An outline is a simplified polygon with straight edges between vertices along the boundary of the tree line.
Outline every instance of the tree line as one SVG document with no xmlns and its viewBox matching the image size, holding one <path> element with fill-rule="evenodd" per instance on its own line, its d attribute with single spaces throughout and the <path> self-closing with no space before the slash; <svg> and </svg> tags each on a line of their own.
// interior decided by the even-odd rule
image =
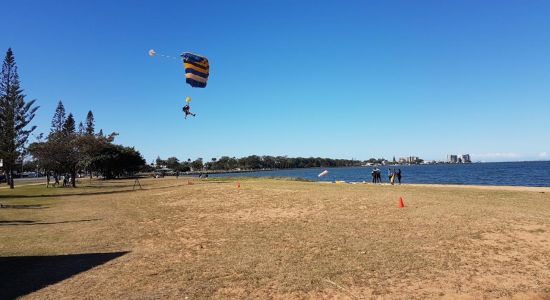
<svg viewBox="0 0 550 300">
<path fill-rule="evenodd" d="M 92 111 L 88 112 L 85 123 L 80 122 L 77 130 L 74 116 L 70 112 L 67 117 L 63 103 L 59 101 L 52 120 L 50 134 L 43 140 L 42 136 L 28 147 L 29 152 L 40 168 L 55 175 L 67 174 L 73 179 L 79 174 L 86 174 L 91 177 L 94 173 L 108 179 L 132 175 L 144 165 L 145 161 L 139 152 L 132 147 L 127 147 L 113 143 L 117 133 L 105 135 L 101 129 L 97 134 L 94 127 L 94 117 Z M 73 188 L 76 184 L 76 180 L 72 180 Z"/>
<path fill-rule="evenodd" d="M 192 161 L 189 159 L 185 161 L 181 161 L 175 157 L 171 157 L 165 160 L 158 157 L 155 162 L 156 167 L 160 167 L 164 166 L 173 170 L 187 172 L 185 171 L 219 170 L 223 170 L 227 171 L 240 169 L 241 170 L 279 169 L 302 168 L 327 167 L 343 167 L 360 166 L 363 162 L 358 160 L 336 159 L 313 157 L 306 158 L 302 157 L 272 156 L 266 156 L 250 155 L 250 156 L 239 158 L 224 156 L 217 158 L 213 158 L 209 161 L 205 161 L 201 158 Z"/>
<path fill-rule="evenodd" d="M 246 170 L 279 169 L 311 168 L 340 167 L 347 167 L 362 166 L 367 164 L 376 165 L 390 165 L 397 164 L 394 157 L 394 161 L 389 161 L 384 158 L 371 158 L 365 161 L 350 159 L 337 159 L 314 157 L 306 157 L 268 156 L 251 155 L 239 158 L 224 156 L 217 158 L 213 158 L 209 161 L 204 161 L 202 157 L 194 160 L 189 159 L 181 161 L 176 157 L 170 157 L 166 159 L 157 158 L 156 160 L 146 167 L 146 171 L 153 171 L 165 167 L 173 170 L 182 172 L 195 171 L 204 171 L 208 170 L 217 171 Z M 414 163 L 421 163 L 424 161 L 420 159 Z"/>
</svg>

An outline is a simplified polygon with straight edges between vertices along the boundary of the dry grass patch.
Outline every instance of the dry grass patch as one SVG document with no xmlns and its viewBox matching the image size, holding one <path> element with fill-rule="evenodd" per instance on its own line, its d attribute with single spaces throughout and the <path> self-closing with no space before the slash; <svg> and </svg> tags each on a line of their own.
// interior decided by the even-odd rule
<svg viewBox="0 0 550 300">
<path fill-rule="evenodd" d="M 98 253 L 125 253 L 30 294 L 28 298 L 207 298 L 370 298 L 382 296 L 388 298 L 497 297 L 550 297 L 550 194 L 531 190 L 487 189 L 455 187 L 343 185 L 274 180 L 241 180 L 241 189 L 236 189 L 235 182 L 224 180 L 197 181 L 189 186 L 186 179 L 174 180 L 142 180 L 145 191 L 131 191 L 132 180 L 106 183 L 103 187 L 86 187 L 45 193 L 44 188 L 36 187 L 33 198 L 9 198 L 11 191 L 0 191 L 0 203 L 14 205 L 44 205 L 39 209 L 0 209 L 0 253 L 2 257 Z M 399 196 L 404 196 L 406 208 L 400 210 L 396 206 Z M 14 220 L 35 222 L 15 224 Z"/>
</svg>

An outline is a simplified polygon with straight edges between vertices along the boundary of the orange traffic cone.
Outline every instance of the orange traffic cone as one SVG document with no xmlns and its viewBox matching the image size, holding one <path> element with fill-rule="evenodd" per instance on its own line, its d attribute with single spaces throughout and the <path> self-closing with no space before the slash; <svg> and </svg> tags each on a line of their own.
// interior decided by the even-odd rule
<svg viewBox="0 0 550 300">
<path fill-rule="evenodd" d="M 404 208 L 405 206 L 404 207 L 404 202 L 402 197 L 400 197 L 398 205 L 398 208 Z"/>
</svg>

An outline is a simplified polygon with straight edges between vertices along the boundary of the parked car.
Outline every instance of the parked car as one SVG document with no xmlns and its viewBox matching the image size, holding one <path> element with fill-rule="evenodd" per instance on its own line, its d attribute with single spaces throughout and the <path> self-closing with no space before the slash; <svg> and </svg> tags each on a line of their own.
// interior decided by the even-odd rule
<svg viewBox="0 0 550 300">
<path fill-rule="evenodd" d="M 36 172 L 23 172 L 25 173 L 21 173 L 21 177 L 26 178 L 24 177 L 36 178 L 34 177 L 39 177 L 39 174 Z"/>
</svg>

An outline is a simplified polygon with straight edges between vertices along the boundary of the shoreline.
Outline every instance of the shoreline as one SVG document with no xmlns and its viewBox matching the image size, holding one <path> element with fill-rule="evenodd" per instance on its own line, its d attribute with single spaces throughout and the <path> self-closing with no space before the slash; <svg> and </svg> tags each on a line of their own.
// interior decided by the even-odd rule
<svg viewBox="0 0 550 300">
<path fill-rule="evenodd" d="M 550 187 L 545 187 L 523 186 L 510 186 L 488 185 L 469 185 L 447 184 L 418 184 L 413 183 L 409 184 L 402 184 L 403 186 L 424 187 L 448 188 L 468 188 L 484 190 L 495 190 L 518 191 L 522 191 L 541 192 L 545 193 L 546 192 L 550 193 Z"/>
<path fill-rule="evenodd" d="M 496 190 L 519 191 L 528 191 L 535 192 L 550 193 L 550 187 L 521 186 L 510 186 L 488 185 L 471 185 L 449 184 L 443 184 L 409 183 L 405 183 L 403 184 L 396 184 L 393 186 L 397 187 L 401 186 L 408 187 L 424 187 L 447 188 L 456 188 L 488 190 Z M 370 182 L 354 182 L 332 181 L 311 181 L 312 183 L 325 184 L 342 184 L 361 185 L 384 186 L 392 186 L 388 183 L 375 184 Z"/>
<path fill-rule="evenodd" d="M 493 189 L 506 190 L 521 190 L 530 191 L 539 190 L 550 193 L 550 186 L 525 186 L 517 185 L 519 186 L 505 185 L 491 185 L 469 184 L 459 184 L 429 183 L 405 183 L 401 184 L 396 184 L 393 186 L 407 186 L 430 187 L 438 187 L 461 188 Z M 244 176 L 242 177 L 236 176 L 234 177 L 212 177 L 209 179 L 239 179 L 243 180 L 250 179 L 270 179 L 289 180 L 296 179 L 303 180 L 303 182 L 308 182 L 322 184 L 341 184 L 364 185 L 371 185 L 392 186 L 387 182 L 375 184 L 371 182 L 343 181 L 338 180 L 334 181 L 330 181 L 310 180 L 305 178 L 297 177 L 273 176 L 274 177 L 256 176 L 258 177 L 250 176 Z"/>
</svg>

